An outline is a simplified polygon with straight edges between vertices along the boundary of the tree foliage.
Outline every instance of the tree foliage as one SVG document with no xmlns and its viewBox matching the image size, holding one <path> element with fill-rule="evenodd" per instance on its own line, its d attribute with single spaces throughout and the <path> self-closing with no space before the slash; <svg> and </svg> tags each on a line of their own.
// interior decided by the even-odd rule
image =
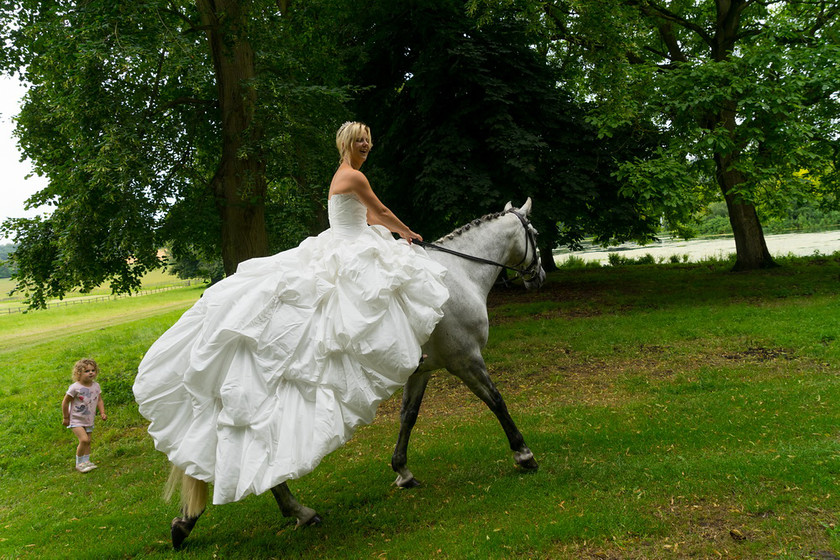
<svg viewBox="0 0 840 560">
<path fill-rule="evenodd" d="M 527 195 L 536 198 L 543 248 L 549 250 L 559 241 L 575 243 L 585 231 L 600 231 L 605 239 L 650 236 L 653 220 L 628 198 L 618 195 L 614 159 L 584 120 L 584 113 L 557 84 L 557 72 L 533 43 L 540 39 L 509 14 L 481 30 L 460 1 L 353 4 L 338 1 L 297 3 L 264 1 L 180 2 L 153 0 L 130 4 L 92 0 L 84 3 L 23 1 L 5 4 L 7 50 L 1 62 L 6 71 L 18 70 L 32 85 L 17 125 L 23 151 L 51 183 L 30 202 L 55 206 L 48 218 L 10 220 L 4 227 L 18 236 L 19 285 L 37 306 L 77 286 L 88 289 L 109 279 L 118 291 L 136 288 L 143 273 L 161 264 L 157 250 L 165 245 L 177 261 L 214 261 L 221 254 L 229 274 L 242 259 L 286 248 L 326 225 L 323 201 L 334 160 L 332 134 L 354 92 L 353 113 L 374 125 L 380 147 L 368 169 L 381 196 L 415 227 L 436 235 L 511 200 L 520 204 Z M 629 145 L 614 141 L 610 149 L 623 150 Z"/>
<path fill-rule="evenodd" d="M 0 244 L 0 278 L 7 278 L 11 277 L 13 270 L 9 263 L 9 256 L 14 250 L 14 246 L 7 244 Z"/>
<path fill-rule="evenodd" d="M 650 238 L 663 214 L 674 228 L 687 224 L 699 206 L 716 197 L 726 202 L 742 269 L 771 265 L 757 212 L 780 213 L 793 202 L 818 199 L 828 206 L 836 198 L 840 33 L 835 2 L 725 0 L 721 1 L 441 0 L 354 3 L 341 0 L 295 2 L 272 0 L 146 0 L 130 3 L 101 0 L 0 0 L 0 70 L 19 73 L 31 86 L 17 124 L 21 149 L 50 184 L 29 202 L 55 208 L 48 217 L 8 220 L 2 228 L 15 238 L 19 286 L 36 306 L 75 287 L 90 288 L 109 280 L 117 291 L 135 290 L 143 273 L 162 264 L 157 250 L 165 245 L 177 259 L 211 262 L 222 257 L 227 274 L 242 260 L 285 248 L 325 226 L 324 195 L 336 163 L 332 137 L 338 123 L 354 116 L 373 125 L 377 147 L 366 169 L 378 193 L 413 227 L 432 237 L 505 203 L 533 196 L 543 251 L 593 233 L 602 241 Z"/>
<path fill-rule="evenodd" d="M 576 72 L 579 94 L 595 101 L 599 109 L 592 119 L 603 135 L 644 121 L 661 129 L 666 139 L 652 156 L 622 163 L 618 177 L 626 183 L 624 193 L 649 203 L 651 212 L 664 214 L 673 225 L 683 224 L 717 191 L 717 197 L 726 201 L 738 251 L 738 268 L 756 268 L 772 265 L 755 207 L 778 213 L 795 201 L 836 192 L 840 71 L 840 5 L 834 2 L 727 0 L 696 2 L 692 0 L 611 2 L 572 0 L 545 2 L 518 1 L 501 3 L 517 5 L 520 13 L 546 36 L 558 61 Z M 493 13 L 499 3 L 473 2 L 481 14 Z"/>
<path fill-rule="evenodd" d="M 229 274 L 240 261 L 290 243 L 287 237 L 313 225 L 294 220 L 297 210 L 285 222 L 265 221 L 265 213 L 279 214 L 278 207 L 312 206 L 308 193 L 328 177 L 325 149 L 335 122 L 344 116 L 344 92 L 334 86 L 340 66 L 329 62 L 335 42 L 305 27 L 312 21 L 286 9 L 287 4 L 268 1 L 147 0 L 135 3 L 90 0 L 86 2 L 23 0 L 0 4 L 4 48 L 0 61 L 5 72 L 16 72 L 31 84 L 18 119 L 17 131 L 24 156 L 32 160 L 36 172 L 49 178 L 49 186 L 29 199 L 32 206 L 47 204 L 54 208 L 47 218 L 9 220 L 3 228 L 19 242 L 13 258 L 19 268 L 19 286 L 36 306 L 77 286 L 87 289 L 109 280 L 117 291 L 135 290 L 143 273 L 160 265 L 157 249 L 168 244 L 176 256 L 212 259 L 222 255 Z M 290 197 L 289 182 L 301 191 Z"/>
<path fill-rule="evenodd" d="M 529 196 L 535 200 L 534 220 L 541 232 L 540 245 L 549 254 L 558 242 L 576 244 L 586 231 L 598 233 L 602 239 L 646 238 L 656 225 L 632 200 L 618 194 L 619 185 L 610 174 L 617 170 L 615 161 L 645 152 L 651 139 L 640 133 L 631 143 L 617 140 L 600 141 L 586 120 L 587 107 L 574 101 L 558 81 L 559 71 L 534 44 L 541 39 L 511 13 L 501 14 L 481 27 L 467 11 L 465 2 L 456 0 L 404 2 L 396 10 L 389 1 L 366 7 L 367 21 L 361 20 L 363 27 L 372 30 L 365 38 L 367 57 L 355 80 L 372 88 L 357 101 L 358 114 L 372 125 L 376 143 L 368 172 L 385 198 L 393 202 L 398 214 L 427 235 L 438 235 L 483 213 L 499 210 L 507 200 L 519 205 Z"/>
</svg>

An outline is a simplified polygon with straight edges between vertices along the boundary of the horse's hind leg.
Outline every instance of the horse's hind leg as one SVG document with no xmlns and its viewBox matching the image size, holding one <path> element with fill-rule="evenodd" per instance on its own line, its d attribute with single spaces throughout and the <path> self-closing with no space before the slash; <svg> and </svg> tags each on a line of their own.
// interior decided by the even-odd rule
<svg viewBox="0 0 840 560">
<path fill-rule="evenodd" d="M 410 435 L 418 416 L 420 407 L 430 376 L 429 372 L 416 373 L 410 377 L 404 388 L 400 418 L 400 430 L 398 440 L 393 453 L 391 463 L 392 469 L 398 474 L 395 484 L 402 488 L 417 487 L 419 483 L 407 467 L 407 452 Z"/>
<path fill-rule="evenodd" d="M 200 512 L 197 516 L 190 517 L 185 514 L 181 517 L 177 517 L 172 520 L 170 529 L 173 548 L 176 550 L 180 549 L 183 543 L 192 531 L 201 514 Z"/>
<path fill-rule="evenodd" d="M 297 520 L 296 527 L 302 526 L 316 525 L 321 523 L 321 519 L 313 509 L 303 506 L 296 500 L 285 482 L 284 482 L 270 489 L 284 517 L 295 517 Z"/>
<path fill-rule="evenodd" d="M 208 486 L 206 482 L 194 478 L 185 474 L 183 470 L 173 465 L 164 493 L 167 499 L 171 497 L 178 486 L 181 490 L 181 517 L 177 517 L 172 520 L 170 527 L 171 540 L 174 549 L 180 549 L 186 539 L 192 531 L 197 521 L 202 514 L 206 506 L 207 500 Z"/>
<path fill-rule="evenodd" d="M 455 369 L 450 369 L 450 372 L 457 376 L 469 387 L 471 391 L 483 401 L 497 417 L 507 437 L 517 465 L 524 470 L 531 471 L 538 469 L 538 465 L 531 450 L 526 446 L 523 436 L 516 426 L 508 411 L 504 400 L 490 378 L 483 360 L 480 356 L 472 359 L 466 367 Z"/>
</svg>

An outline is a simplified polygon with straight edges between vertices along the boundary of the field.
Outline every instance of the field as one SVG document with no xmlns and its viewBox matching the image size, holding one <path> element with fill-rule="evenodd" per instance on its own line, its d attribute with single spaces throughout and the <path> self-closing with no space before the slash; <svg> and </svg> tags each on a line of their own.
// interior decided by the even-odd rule
<svg viewBox="0 0 840 560">
<path fill-rule="evenodd" d="M 61 300 L 53 300 L 48 303 L 48 307 L 65 307 L 85 303 L 98 302 L 129 297 L 128 295 L 113 295 L 109 285 L 105 285 L 85 293 L 77 291 L 70 292 Z M 201 283 L 201 280 L 182 280 L 160 269 L 149 273 L 142 279 L 141 294 L 146 294 L 150 292 L 167 290 L 176 287 L 180 287 L 192 284 Z M 16 282 L 9 278 L 0 278 L 0 315 L 18 313 L 26 311 L 25 295 L 21 293 L 10 294 L 16 286 Z"/>
<path fill-rule="evenodd" d="M 397 490 L 388 464 L 398 428 L 399 395 L 384 403 L 375 421 L 307 477 L 289 484 L 299 499 L 322 514 L 323 525 L 299 530 L 280 514 L 270 495 L 252 496 L 236 504 L 208 508 L 182 552 L 171 551 L 167 525 L 178 509 L 160 498 L 169 465 L 154 449 L 132 399 L 131 384 L 144 350 L 201 294 L 201 287 L 182 288 L 138 297 L 0 317 L 0 416 L 0 558 L 573 558 L 598 559 L 699 558 L 840 558 L 840 468 L 838 360 L 840 356 L 840 256 L 785 259 L 783 268 L 748 274 L 729 274 L 724 264 L 706 263 L 559 270 L 539 292 L 503 291 L 490 294 L 491 336 L 485 355 L 492 375 L 541 467 L 531 475 L 516 470 L 496 418 L 458 382 L 442 372 L 432 380 L 412 440 L 408 464 L 423 485 L 413 490 Z M 92 457 L 101 467 L 83 476 L 72 469 L 75 440 L 61 425 L 60 402 L 74 361 L 86 355 L 98 360 L 109 419 L 96 425 Z"/>
</svg>

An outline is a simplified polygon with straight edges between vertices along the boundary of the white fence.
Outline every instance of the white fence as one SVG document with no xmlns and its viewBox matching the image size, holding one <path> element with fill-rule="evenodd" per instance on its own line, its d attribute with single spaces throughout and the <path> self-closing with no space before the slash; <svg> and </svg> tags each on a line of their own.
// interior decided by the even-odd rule
<svg viewBox="0 0 840 560">
<path fill-rule="evenodd" d="M 52 308 L 114 300 L 118 299 L 152 294 L 190 286 L 201 280 L 186 280 L 175 284 L 168 283 L 164 286 L 158 287 L 152 287 L 128 294 L 114 294 L 95 296 L 85 296 L 73 297 L 63 300 L 51 301 L 46 304 L 46 308 Z M 0 314 L 10 314 L 23 312 L 29 309 L 25 306 L 15 306 L 5 307 L 4 304 L 9 302 L 0 300 Z"/>
</svg>

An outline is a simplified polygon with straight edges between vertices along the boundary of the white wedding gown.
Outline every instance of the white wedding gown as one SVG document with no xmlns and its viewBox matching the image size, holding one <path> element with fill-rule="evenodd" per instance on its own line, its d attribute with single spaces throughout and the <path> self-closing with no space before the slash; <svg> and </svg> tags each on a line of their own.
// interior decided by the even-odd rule
<svg viewBox="0 0 840 560">
<path fill-rule="evenodd" d="M 440 319 L 448 291 L 442 281 L 446 271 L 416 246 L 394 238 L 384 227 L 366 225 L 366 207 L 352 194 L 333 195 L 328 202 L 330 229 L 290 250 L 268 257 L 241 262 L 236 273 L 206 290 L 202 298 L 153 344 L 140 364 L 133 390 L 142 415 L 150 421 L 149 431 L 158 450 L 189 475 L 214 484 L 214 504 L 236 501 L 312 471 L 324 456 L 348 441 L 357 426 L 373 421 L 378 404 L 401 387 L 420 362 L 421 348 Z"/>
</svg>

